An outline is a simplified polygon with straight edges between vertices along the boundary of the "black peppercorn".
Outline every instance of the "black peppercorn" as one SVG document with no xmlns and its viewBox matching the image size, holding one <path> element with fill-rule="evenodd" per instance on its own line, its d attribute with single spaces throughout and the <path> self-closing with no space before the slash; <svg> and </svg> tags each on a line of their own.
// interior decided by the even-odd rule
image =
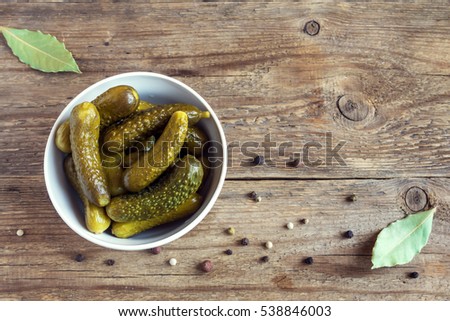
<svg viewBox="0 0 450 321">
<path fill-rule="evenodd" d="M 353 194 L 348 197 L 348 201 L 352 202 L 356 202 L 357 200 L 357 196 L 354 194 Z"/>
<path fill-rule="evenodd" d="M 410 278 L 418 278 L 419 277 L 419 273 L 417 272 L 411 272 L 409 275 Z"/>
<path fill-rule="evenodd" d="M 256 165 L 263 165 L 265 161 L 264 156 L 259 155 L 257 156 L 253 159 L 253 164 Z"/>
<path fill-rule="evenodd" d="M 352 231 L 350 230 L 349 230 L 344 233 L 344 237 L 349 238 L 349 239 L 353 237 L 354 235 Z"/>
<path fill-rule="evenodd" d="M 309 265 L 313 264 L 313 258 L 311 257 L 307 257 L 304 261 L 304 263 Z"/>
<path fill-rule="evenodd" d="M 309 220 L 305 218 L 303 219 L 301 219 L 300 222 L 302 224 L 308 224 L 309 222 Z"/>
<path fill-rule="evenodd" d="M 115 263 L 115 261 L 111 259 L 109 259 L 105 261 L 105 264 L 109 266 L 113 266 Z"/>
<path fill-rule="evenodd" d="M 262 258 L 261 256 L 261 261 L 265 263 L 269 262 L 269 256 L 263 256 Z"/>
<path fill-rule="evenodd" d="M 247 238 L 243 238 L 241 241 L 241 245 L 245 246 L 249 245 L 249 239 Z"/>
<path fill-rule="evenodd" d="M 75 260 L 78 262 L 81 262 L 85 260 L 85 256 L 82 254 L 78 254 L 75 256 Z"/>
<path fill-rule="evenodd" d="M 249 198 L 254 199 L 252 200 L 256 199 L 257 195 L 258 196 L 256 192 L 254 191 L 253 191 L 248 194 Z"/>
<path fill-rule="evenodd" d="M 223 252 L 228 255 L 232 255 L 233 253 L 234 252 L 230 249 L 228 249 L 225 251 Z"/>
</svg>

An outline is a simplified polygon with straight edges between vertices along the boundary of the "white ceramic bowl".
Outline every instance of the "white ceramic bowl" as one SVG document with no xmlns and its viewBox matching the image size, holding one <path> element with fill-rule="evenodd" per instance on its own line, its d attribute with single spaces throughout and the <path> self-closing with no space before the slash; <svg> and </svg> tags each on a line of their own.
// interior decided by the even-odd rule
<svg viewBox="0 0 450 321">
<path fill-rule="evenodd" d="M 218 197 L 223 185 L 226 173 L 227 155 L 226 140 L 218 118 L 207 102 L 191 88 L 179 81 L 170 77 L 150 72 L 131 72 L 110 77 L 100 81 L 87 88 L 72 100 L 64 109 L 54 124 L 47 142 L 44 159 L 44 173 L 46 186 L 50 199 L 59 215 L 69 227 L 79 235 L 87 240 L 104 247 L 121 250 L 142 250 L 164 245 L 184 235 L 196 226 L 210 211 Z M 60 152 L 55 145 L 55 136 L 56 130 L 61 123 L 68 119 L 72 109 L 78 104 L 85 101 L 91 101 L 108 89 L 118 85 L 128 85 L 134 87 L 142 99 L 161 104 L 179 102 L 191 104 L 210 112 L 212 118 L 200 120 L 199 125 L 206 133 L 210 141 L 215 141 L 218 148 L 217 158 L 222 161 L 221 165 L 211 169 L 207 184 L 208 188 L 201 208 L 189 218 L 157 227 L 128 239 L 119 239 L 108 232 L 96 235 L 88 231 L 85 225 L 82 205 L 77 194 L 73 190 L 65 176 L 63 168 L 64 153 Z"/>
</svg>

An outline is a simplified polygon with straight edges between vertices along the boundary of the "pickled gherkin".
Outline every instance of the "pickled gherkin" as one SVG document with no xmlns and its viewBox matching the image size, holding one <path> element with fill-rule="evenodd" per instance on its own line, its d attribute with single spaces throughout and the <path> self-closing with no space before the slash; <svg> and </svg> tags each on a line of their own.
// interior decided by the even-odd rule
<svg viewBox="0 0 450 321">
<path fill-rule="evenodd" d="M 124 185 L 129 191 L 138 192 L 156 180 L 174 161 L 184 143 L 188 126 L 188 118 L 185 112 L 177 111 L 172 115 L 163 132 L 156 142 L 152 149 L 131 165 L 124 173 Z"/>
<path fill-rule="evenodd" d="M 131 86 L 117 86 L 109 89 L 96 98 L 92 103 L 96 106 L 100 116 L 100 130 L 128 116 L 135 111 L 136 111 L 140 103 L 139 97 L 136 91 Z M 66 153 L 71 153 L 70 136 L 70 127 L 69 120 L 67 120 L 59 126 L 56 133 L 55 143 L 60 150 Z"/>
<path fill-rule="evenodd" d="M 207 142 L 208 140 L 206 134 L 199 128 L 195 126 L 193 126 L 189 128 L 188 129 L 186 137 L 185 145 L 188 149 L 189 153 L 198 156 L 202 155 L 203 148 Z"/>
<path fill-rule="evenodd" d="M 85 219 L 85 224 L 89 231 L 93 233 L 98 234 L 103 232 L 110 226 L 111 222 L 110 218 L 106 214 L 104 207 L 99 207 L 91 203 L 85 195 L 80 185 L 75 168 L 75 165 L 73 161 L 72 155 L 68 155 L 64 161 L 64 170 L 67 177 L 72 186 L 78 194 L 82 202 L 84 207 Z"/>
<path fill-rule="evenodd" d="M 106 206 L 110 200 L 110 195 L 108 190 L 107 183 L 101 160 L 99 146 L 99 131 L 100 117 L 96 107 L 91 102 L 85 102 L 76 106 L 72 111 L 70 117 L 70 129 L 71 133 L 70 137 L 73 159 L 80 184 L 84 194 L 88 198 L 90 202 L 100 207 Z"/>
<path fill-rule="evenodd" d="M 123 173 L 124 171 L 122 167 L 122 155 L 118 154 L 108 155 L 101 153 L 102 165 L 106 177 L 109 193 L 110 191 L 111 196 L 115 196 L 120 195 L 126 192 L 126 189 L 123 183 Z"/>
<path fill-rule="evenodd" d="M 63 122 L 58 128 L 56 132 L 55 143 L 58 149 L 61 151 L 65 153 L 71 153 L 70 136 L 70 123 L 68 119 L 67 121 Z"/>
<path fill-rule="evenodd" d="M 105 128 L 118 121 L 128 116 L 137 110 L 140 102 L 139 96 L 135 89 L 132 87 L 124 85 L 120 85 L 109 89 L 94 99 L 92 102 L 97 108 L 100 116 L 100 129 Z"/>
<path fill-rule="evenodd" d="M 134 144 L 134 146 L 130 147 L 129 152 L 123 156 L 123 166 L 124 168 L 128 168 L 141 157 L 143 157 L 143 154 L 150 151 L 153 147 L 155 143 L 156 139 L 155 136 L 150 136 L 150 137 L 141 142 Z"/>
<path fill-rule="evenodd" d="M 137 141 L 142 141 L 147 137 L 161 131 L 165 126 L 174 112 L 178 111 L 182 111 L 186 113 L 188 117 L 189 126 L 195 125 L 201 118 L 209 118 L 210 116 L 209 112 L 199 110 L 196 106 L 185 104 L 169 104 L 171 105 L 156 106 L 152 108 L 132 114 L 121 123 L 108 129 L 104 135 L 104 147 L 110 152 L 123 152 L 131 146 Z"/>
<path fill-rule="evenodd" d="M 196 212 L 200 207 L 202 203 L 202 196 L 196 193 L 190 195 L 186 201 L 176 208 L 164 214 L 158 215 L 148 220 L 141 221 L 121 222 L 113 222 L 112 227 L 112 234 L 120 238 L 127 238 L 147 230 L 154 227 L 164 224 L 172 222 L 179 219 L 184 218 Z"/>
<path fill-rule="evenodd" d="M 117 222 L 142 221 L 151 219 L 175 209 L 186 201 L 190 195 L 197 191 L 202 181 L 203 175 L 203 169 L 201 164 L 193 155 L 188 155 L 180 160 L 153 184 L 139 193 L 135 194 L 126 194 L 112 198 L 111 202 L 106 208 L 107 215 L 113 220 Z"/>
</svg>

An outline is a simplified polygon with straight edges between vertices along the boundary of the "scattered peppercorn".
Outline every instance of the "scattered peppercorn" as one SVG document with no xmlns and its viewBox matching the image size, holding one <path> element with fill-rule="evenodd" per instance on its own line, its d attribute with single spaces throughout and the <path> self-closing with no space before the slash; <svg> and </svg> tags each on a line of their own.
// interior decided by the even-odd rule
<svg viewBox="0 0 450 321">
<path fill-rule="evenodd" d="M 228 255 L 232 255 L 233 253 L 234 252 L 230 249 L 228 249 L 223 252 Z"/>
<path fill-rule="evenodd" d="M 289 162 L 289 165 L 293 167 L 298 167 L 300 164 L 300 158 L 297 158 L 293 159 L 293 160 Z"/>
<path fill-rule="evenodd" d="M 248 238 L 243 238 L 241 241 L 241 245 L 246 246 L 250 245 L 248 244 L 250 243 Z"/>
<path fill-rule="evenodd" d="M 264 156 L 259 155 L 257 156 L 253 159 L 253 164 L 256 165 L 263 165 L 265 161 Z"/>
<path fill-rule="evenodd" d="M 265 244 L 265 246 L 267 249 L 271 249 L 273 247 L 273 243 L 271 241 L 267 241 Z"/>
<path fill-rule="evenodd" d="M 109 42 L 107 41 L 105 41 L 104 44 L 105 46 L 109 46 Z"/>
<path fill-rule="evenodd" d="M 309 222 L 309 220 L 305 218 L 303 219 L 301 219 L 300 222 L 302 224 L 308 224 Z"/>
<path fill-rule="evenodd" d="M 269 256 L 263 256 L 262 258 L 261 256 L 261 261 L 265 263 L 269 262 Z"/>
<path fill-rule="evenodd" d="M 82 254 L 78 254 L 75 256 L 75 260 L 78 262 L 81 262 L 85 260 L 85 256 Z"/>
<path fill-rule="evenodd" d="M 255 191 L 253 191 L 249 193 L 248 196 L 248 197 L 256 202 L 261 202 L 262 198 L 262 197 L 258 195 Z"/>
<path fill-rule="evenodd" d="M 22 229 L 18 229 L 20 230 L 17 230 L 16 235 L 20 237 L 24 235 L 24 231 Z"/>
<path fill-rule="evenodd" d="M 202 271 L 207 272 L 208 272 L 212 271 L 213 267 L 213 263 L 209 260 L 206 260 L 201 263 L 201 267 Z"/>
<path fill-rule="evenodd" d="M 156 255 L 160 253 L 161 253 L 162 248 L 160 247 L 156 247 L 154 248 L 153 248 L 149 251 L 153 254 Z"/>
<path fill-rule="evenodd" d="M 309 265 L 313 264 L 313 258 L 311 257 L 307 257 L 304 261 L 304 263 Z"/>
<path fill-rule="evenodd" d="M 419 273 L 417 272 L 411 272 L 409 275 L 410 278 L 414 278 L 414 279 L 419 277 Z"/>
<path fill-rule="evenodd" d="M 230 235 L 234 235 L 235 234 L 235 230 L 234 227 L 230 227 L 227 229 L 227 233 Z"/>
<path fill-rule="evenodd" d="M 177 260 L 175 258 L 171 258 L 169 261 L 169 263 L 171 266 L 175 266 L 177 264 Z"/>
<path fill-rule="evenodd" d="M 105 264 L 109 266 L 113 266 L 115 263 L 116 262 L 112 259 L 107 259 L 105 262 Z"/>
<path fill-rule="evenodd" d="M 356 202 L 357 200 L 357 196 L 354 194 L 353 194 L 349 196 L 348 199 L 348 200 L 352 202 Z"/>
<path fill-rule="evenodd" d="M 344 237 L 351 239 L 354 235 L 352 231 L 351 230 L 347 230 L 349 231 L 344 232 Z"/>
<path fill-rule="evenodd" d="M 295 227 L 294 226 L 292 222 L 288 222 L 290 223 L 287 223 L 286 227 L 290 230 L 291 230 Z"/>
</svg>

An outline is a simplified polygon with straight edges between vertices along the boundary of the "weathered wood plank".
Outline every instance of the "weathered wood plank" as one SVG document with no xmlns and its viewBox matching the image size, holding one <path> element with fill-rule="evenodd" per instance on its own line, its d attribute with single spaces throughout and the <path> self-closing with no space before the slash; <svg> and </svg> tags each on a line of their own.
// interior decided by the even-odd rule
<svg viewBox="0 0 450 321">
<path fill-rule="evenodd" d="M 449 178 L 450 161 L 448 104 L 450 96 L 450 28 L 447 4 L 346 3 L 342 4 L 308 3 L 176 3 L 136 4 L 86 3 L 0 4 L 1 25 L 43 30 L 65 41 L 83 71 L 82 75 L 38 73 L 19 63 L 0 39 L 0 158 L 3 168 L 0 178 L 0 240 L 2 247 L 0 258 L 0 299 L 149 300 L 267 299 L 448 300 L 450 257 L 448 250 L 450 217 Z M 261 143 L 269 132 L 273 142 L 294 142 L 284 153 L 300 152 L 307 142 L 313 143 L 309 160 L 325 159 L 326 132 L 332 133 L 334 147 L 340 141 L 346 141 L 340 152 L 346 166 L 333 163 L 329 166 L 284 168 L 282 163 L 258 167 L 238 166 L 244 155 L 235 154 L 223 192 L 213 210 L 202 223 L 182 239 L 165 246 L 162 254 L 153 256 L 146 252 L 119 252 L 100 248 L 78 237 L 61 221 L 48 200 L 42 176 L 42 162 L 46 139 L 54 121 L 67 102 L 89 85 L 107 76 L 135 70 L 154 71 L 174 76 L 191 86 L 207 99 L 219 115 L 230 143 L 252 141 Z M 413 185 L 426 192 L 426 206 L 438 206 L 430 242 L 410 264 L 390 269 L 370 271 L 370 253 L 378 230 L 409 212 L 404 197 Z M 312 18 L 320 24 L 320 33 L 312 38 L 303 32 L 303 25 Z M 206 276 L 196 265 L 206 258 L 214 260 L 215 270 Z M 264 197 L 258 205 L 245 197 L 253 189 Z M 316 264 L 306 267 L 301 261 L 308 255 L 314 256 Z M 231 224 L 239 231 L 233 238 L 223 232 Z M 341 233 L 350 228 L 356 233 L 351 240 L 342 238 Z M 252 240 L 249 247 L 240 247 L 237 242 L 244 236 Z M 169 257 L 176 257 L 180 263 L 173 269 L 166 264 Z M 73 258 L 76 253 L 85 253 L 87 260 L 78 264 Z M 407 279 L 407 272 L 420 271 L 420 279 Z M 264 249 L 263 244 L 269 238 L 275 245 L 271 251 Z M 354 192 L 358 195 L 358 202 L 347 202 L 346 197 Z M 416 208 L 423 203 L 410 196 L 410 206 Z M 295 229 L 289 232 L 284 226 L 289 220 L 295 223 Z M 258 258 L 268 254 L 271 260 L 263 265 Z M 103 264 L 106 259 L 117 260 L 112 268 Z M 234 250 L 232 257 L 222 254 L 227 247 Z M 298 224 L 300 218 L 311 219 L 308 225 Z M 18 228 L 26 230 L 23 237 L 15 236 Z"/>
<path fill-rule="evenodd" d="M 291 142 L 294 147 L 286 148 L 284 157 L 274 148 L 275 165 L 258 168 L 239 167 L 241 161 L 250 159 L 233 147 L 234 162 L 228 173 L 230 178 L 285 178 L 408 177 L 412 175 L 424 177 L 446 177 L 450 169 L 449 124 L 448 103 L 450 96 L 450 48 L 448 11 L 445 6 L 422 4 L 397 5 L 393 4 L 353 4 L 329 5 L 233 3 L 187 4 L 173 3 L 145 5 L 52 4 L 0 6 L 3 24 L 20 27 L 26 19 L 28 28 L 45 30 L 64 40 L 84 71 L 82 75 L 47 75 L 32 71 L 18 62 L 5 46 L 0 46 L 1 72 L 5 80 L 2 85 L 2 110 L 0 152 L 5 169 L 3 175 L 24 175 L 28 173 L 42 173 L 42 164 L 36 159 L 42 159 L 44 144 L 53 121 L 68 101 L 86 87 L 108 75 L 135 70 L 151 70 L 175 76 L 193 87 L 209 101 L 222 120 L 228 141 L 233 145 L 249 142 L 261 144 L 268 133 L 278 146 L 284 142 Z M 284 163 L 291 153 L 302 152 L 306 143 L 315 144 L 310 150 L 311 162 L 319 158 L 325 163 L 317 167 L 285 168 Z M 336 101 L 344 94 L 343 101 L 351 100 L 367 111 L 367 117 L 359 122 L 351 121 L 339 112 Z M 340 141 L 346 142 L 339 153 L 347 166 L 335 162 L 326 166 L 326 132 L 333 134 L 333 148 Z M 309 19 L 316 19 L 322 25 L 319 34 L 311 38 L 301 30 Z M 27 139 L 15 139 L 32 130 L 33 134 Z M 46 15 L 46 19 L 27 19 Z M 263 148 L 250 150 L 262 153 Z"/>
<path fill-rule="evenodd" d="M 253 299 L 294 299 L 299 300 L 378 299 L 427 300 L 448 299 L 450 256 L 448 252 L 450 219 L 449 179 L 322 180 L 288 181 L 227 181 L 218 202 L 202 223 L 184 237 L 164 247 L 162 253 L 156 256 L 146 252 L 123 252 L 103 249 L 80 238 L 62 222 L 47 199 L 42 177 L 2 177 L 0 187 L 0 241 L 3 245 L 0 260 L 0 299 L 103 299 L 145 300 L 166 299 L 218 300 Z M 432 205 L 439 205 L 429 243 L 410 264 L 388 269 L 370 270 L 371 249 L 377 233 L 389 223 L 404 216 L 404 194 L 412 185 L 425 189 Z M 198 269 L 198 264 L 207 257 L 215 263 L 215 271 L 206 275 Z M 262 202 L 256 203 L 245 195 L 253 190 L 263 196 Z M 316 262 L 310 266 L 303 265 L 302 260 L 307 256 L 313 256 Z M 73 260 L 77 253 L 86 254 L 86 261 L 79 263 Z M 176 257 L 180 264 L 171 268 L 166 261 L 171 257 Z M 408 279 L 407 272 L 420 271 L 420 279 Z M 349 229 L 356 235 L 351 239 L 342 238 L 342 233 Z M 242 237 L 250 238 L 250 246 L 244 247 L 238 244 Z M 227 235 L 224 230 L 233 225 L 237 231 L 234 236 Z M 345 199 L 354 192 L 358 197 L 357 202 L 349 202 Z M 22 238 L 14 235 L 18 228 L 23 228 L 26 234 Z M 263 244 L 270 239 L 274 245 L 272 250 L 265 249 Z M 114 259 L 117 263 L 111 267 L 104 264 L 106 259 Z M 227 247 L 235 251 L 231 257 L 222 253 Z M 291 220 L 296 228 L 287 231 L 285 224 Z M 269 254 L 269 263 L 261 263 L 258 259 Z M 301 218 L 308 218 L 309 222 L 306 226 L 298 223 Z"/>
</svg>

